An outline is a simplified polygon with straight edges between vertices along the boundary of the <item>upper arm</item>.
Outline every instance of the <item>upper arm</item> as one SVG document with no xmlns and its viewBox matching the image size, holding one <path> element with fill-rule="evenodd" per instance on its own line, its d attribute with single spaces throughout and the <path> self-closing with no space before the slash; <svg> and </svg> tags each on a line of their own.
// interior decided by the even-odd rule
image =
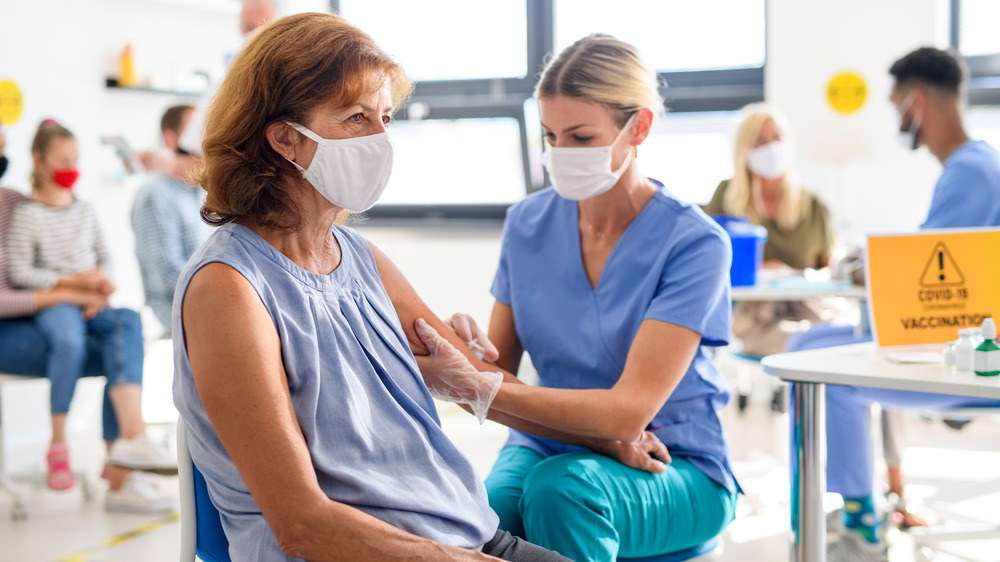
<svg viewBox="0 0 1000 562">
<path fill-rule="evenodd" d="M 428 350 L 416 333 L 414 325 L 416 319 L 422 318 L 461 352 L 480 370 L 496 370 L 476 358 L 461 339 L 441 320 L 430 309 L 419 296 L 402 273 L 389 258 L 372 243 L 368 242 L 374 257 L 381 281 L 394 307 L 412 352 L 416 355 L 428 355 Z"/>
<path fill-rule="evenodd" d="M 307 447 L 294 413 L 281 356 L 281 342 L 268 312 L 250 283 L 237 271 L 222 263 L 212 263 L 201 268 L 193 277 L 184 295 L 182 307 L 183 333 L 197 391 L 209 420 L 256 502 L 272 527 L 277 527 L 291 515 L 315 502 L 327 499 L 318 484 Z"/>
<path fill-rule="evenodd" d="M 818 256 L 817 263 L 813 264 L 814 267 L 819 268 L 825 267 L 829 264 L 836 238 L 833 228 L 833 224 L 827 207 L 817 198 L 815 198 L 816 212 L 815 210 L 816 221 L 820 224 L 816 227 L 820 229 L 821 241 L 820 255 Z"/>
<path fill-rule="evenodd" d="M 687 371 L 700 344 L 701 334 L 690 329 L 667 322 L 649 319 L 642 322 L 630 347 L 622 374 L 613 388 L 629 397 L 631 408 L 644 415 L 646 424 L 660 410 Z"/>
<path fill-rule="evenodd" d="M 704 212 L 711 215 L 717 214 L 721 214 L 724 212 L 723 205 L 723 198 L 725 189 L 728 184 L 727 180 L 723 180 L 717 187 L 711 199 L 703 208 Z"/>
</svg>

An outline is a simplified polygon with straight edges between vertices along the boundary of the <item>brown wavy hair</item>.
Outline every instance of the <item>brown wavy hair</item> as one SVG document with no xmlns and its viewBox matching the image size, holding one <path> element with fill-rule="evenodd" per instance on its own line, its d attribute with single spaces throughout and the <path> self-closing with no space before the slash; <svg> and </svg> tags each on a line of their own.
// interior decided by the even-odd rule
<svg viewBox="0 0 1000 562">
<path fill-rule="evenodd" d="M 376 45 L 370 36 L 333 14 L 303 13 L 282 18 L 258 29 L 234 60 L 207 113 L 202 147 L 203 165 L 197 180 L 208 193 L 201 214 L 204 221 L 212 225 L 221 225 L 237 219 L 248 219 L 266 228 L 297 229 L 302 221 L 290 195 L 302 178 L 301 174 L 269 145 L 265 128 L 273 122 L 288 121 L 305 124 L 309 115 L 317 106 L 335 100 L 342 106 L 350 105 L 388 80 L 394 111 L 408 96 L 414 86 L 400 66 Z"/>
</svg>

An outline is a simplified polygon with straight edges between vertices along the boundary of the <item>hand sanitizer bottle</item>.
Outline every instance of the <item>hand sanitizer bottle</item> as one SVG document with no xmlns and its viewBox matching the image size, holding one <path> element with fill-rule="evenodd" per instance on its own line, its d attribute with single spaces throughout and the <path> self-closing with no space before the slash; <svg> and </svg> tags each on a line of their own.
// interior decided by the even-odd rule
<svg viewBox="0 0 1000 562">
<path fill-rule="evenodd" d="M 983 338 L 983 342 L 976 347 L 974 354 L 974 371 L 977 375 L 988 376 L 995 376 L 1000 375 L 1000 348 L 995 340 L 997 336 L 996 327 L 993 318 L 985 318 L 982 325 L 981 334 Z"/>
</svg>

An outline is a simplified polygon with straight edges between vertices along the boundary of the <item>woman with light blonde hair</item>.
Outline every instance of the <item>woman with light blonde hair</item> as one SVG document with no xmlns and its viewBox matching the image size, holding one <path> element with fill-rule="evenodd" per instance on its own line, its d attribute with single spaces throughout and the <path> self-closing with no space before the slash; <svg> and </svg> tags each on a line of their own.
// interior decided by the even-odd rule
<svg viewBox="0 0 1000 562">
<path fill-rule="evenodd" d="M 527 386 L 506 378 L 492 397 L 488 412 L 531 422 L 535 427 L 511 424 L 510 436 L 486 480 L 490 504 L 500 517 L 500 528 L 578 561 L 606 561 L 671 554 L 682 560 L 714 549 L 718 536 L 734 517 L 738 487 L 730 466 L 727 442 L 717 413 L 729 400 L 728 385 L 712 361 L 711 347 L 727 344 L 730 333 L 729 242 L 721 228 L 695 206 L 677 199 L 659 182 L 640 173 L 637 155 L 663 105 L 656 77 L 633 46 L 617 38 L 600 34 L 584 37 L 565 49 L 545 69 L 535 92 L 545 142 L 543 162 L 553 185 L 519 201 L 507 212 L 498 267 L 491 290 L 495 300 L 488 334 L 496 367 L 516 374 L 526 351 L 539 377 L 539 386 Z M 486 388 L 488 379 L 470 368 L 457 353 L 424 339 L 432 354 L 422 365 L 452 356 L 452 377 L 468 386 L 473 379 Z M 649 453 L 636 456 L 648 464 L 623 464 L 601 440 L 648 443 Z M 485 341 L 472 327 L 455 331 L 466 340 Z"/>
<path fill-rule="evenodd" d="M 817 197 L 800 187 L 795 176 L 789 130 L 784 118 L 776 108 L 763 103 L 749 105 L 742 110 L 735 136 L 733 178 L 721 182 L 704 210 L 711 215 L 729 215 L 744 216 L 752 223 L 764 226 L 767 232 L 767 240 L 764 246 L 763 267 L 770 269 L 788 269 L 823 268 L 829 263 L 834 240 L 827 208 Z M 787 341 L 801 320 L 818 321 L 822 310 L 819 302 L 740 302 L 734 306 L 732 327 L 734 335 L 742 341 L 744 354 L 759 356 L 782 352 Z"/>
<path fill-rule="evenodd" d="M 762 225 L 768 230 L 768 238 L 764 251 L 766 266 L 784 265 L 796 269 L 825 267 L 829 261 L 833 244 L 828 211 L 821 201 L 798 184 L 794 171 L 789 129 L 783 116 L 775 107 L 759 102 L 743 108 L 735 136 L 733 177 L 720 183 L 705 211 L 710 214 L 744 215 L 753 223 Z"/>
</svg>

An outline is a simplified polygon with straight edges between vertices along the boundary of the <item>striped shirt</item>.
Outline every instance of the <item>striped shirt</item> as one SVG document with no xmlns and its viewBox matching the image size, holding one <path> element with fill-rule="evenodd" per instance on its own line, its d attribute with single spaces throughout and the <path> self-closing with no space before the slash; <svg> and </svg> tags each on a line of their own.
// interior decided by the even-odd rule
<svg viewBox="0 0 1000 562">
<path fill-rule="evenodd" d="M 205 240 L 211 232 L 207 224 L 202 221 L 200 213 L 205 193 L 201 188 L 191 186 L 171 176 L 156 174 L 137 192 L 131 212 L 131 221 L 135 238 L 135 252 L 140 268 L 146 301 L 169 334 L 171 324 L 171 310 L 175 287 L 181 271 L 188 260 Z"/>
<path fill-rule="evenodd" d="M 75 199 L 69 207 L 55 207 L 32 201 L 24 201 L 15 210 L 8 234 L 7 247 L 9 276 L 14 285 L 22 288 L 53 289 L 61 277 L 89 271 L 100 265 L 107 276 L 110 263 L 110 256 L 97 220 L 96 212 L 91 204 Z"/>
<path fill-rule="evenodd" d="M 26 198 L 20 193 L 10 189 L 0 188 L 0 318 L 10 318 L 24 316 L 31 314 L 36 310 L 35 296 L 34 291 L 15 289 L 9 278 L 8 273 L 6 246 L 7 232 L 10 225 L 15 208 Z"/>
</svg>

